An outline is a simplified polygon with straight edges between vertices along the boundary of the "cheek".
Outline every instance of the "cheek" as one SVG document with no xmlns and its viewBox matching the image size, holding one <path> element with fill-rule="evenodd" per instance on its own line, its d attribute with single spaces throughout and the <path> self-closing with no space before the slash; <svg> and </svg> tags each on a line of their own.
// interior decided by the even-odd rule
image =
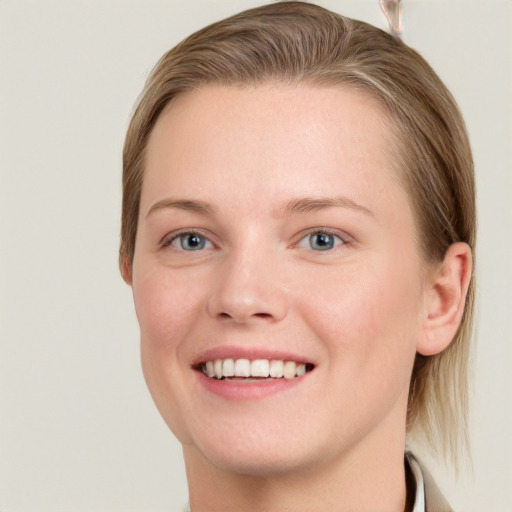
<svg viewBox="0 0 512 512">
<path fill-rule="evenodd" d="M 310 318 L 309 325 L 314 325 L 320 337 L 330 341 L 327 347 L 331 354 L 342 358 L 352 353 L 355 366 L 354 372 L 371 365 L 381 369 L 386 361 L 398 363 L 403 360 L 409 361 L 414 358 L 416 343 L 419 335 L 422 300 L 421 287 L 418 269 L 406 263 L 398 265 L 391 260 L 364 265 L 353 265 L 338 269 L 322 281 L 324 286 L 315 288 L 314 279 L 308 286 L 310 293 L 303 298 L 303 313 Z"/>
<path fill-rule="evenodd" d="M 300 297 L 300 315 L 324 346 L 324 362 L 325 388 L 329 389 L 329 411 L 336 419 L 336 435 L 345 435 L 347 440 L 360 438 L 389 417 L 394 426 L 390 429 L 396 431 L 405 420 L 410 378 L 416 350 L 416 341 L 420 327 L 421 295 L 419 273 L 413 264 L 396 265 L 391 257 L 375 261 L 371 259 L 339 266 L 327 275 L 308 275 L 306 286 L 307 292 Z M 344 434 L 338 432 L 342 425 Z"/>
<path fill-rule="evenodd" d="M 196 322 L 200 300 L 194 287 L 186 286 L 162 272 L 158 273 L 145 273 L 139 272 L 133 286 L 134 301 L 141 334 L 141 360 L 144 377 L 151 395 L 161 415 L 171 430 L 182 443 L 189 443 L 188 428 L 185 419 L 189 405 L 186 400 L 187 392 L 188 366 L 183 364 L 180 354 L 185 340 Z"/>
<path fill-rule="evenodd" d="M 137 279 L 134 283 L 133 292 L 136 312 L 140 327 L 142 342 L 151 346 L 154 351 L 163 352 L 170 349 L 175 350 L 177 345 L 193 323 L 201 303 L 201 294 L 197 287 L 192 286 L 193 281 L 187 280 L 181 280 L 164 272 L 140 272 Z"/>
</svg>

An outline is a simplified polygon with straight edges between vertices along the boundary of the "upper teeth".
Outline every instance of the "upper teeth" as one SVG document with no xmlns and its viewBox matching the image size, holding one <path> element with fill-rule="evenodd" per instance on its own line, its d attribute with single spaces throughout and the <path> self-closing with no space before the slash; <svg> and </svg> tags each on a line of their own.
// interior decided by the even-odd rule
<svg viewBox="0 0 512 512">
<path fill-rule="evenodd" d="M 202 365 L 202 370 L 208 377 L 220 379 L 222 378 L 237 377 L 283 378 L 290 379 L 300 376 L 306 373 L 306 364 L 292 361 L 275 360 L 259 359 L 251 361 L 247 359 L 236 359 L 228 358 L 226 359 L 219 359 L 212 361 L 208 361 Z"/>
</svg>

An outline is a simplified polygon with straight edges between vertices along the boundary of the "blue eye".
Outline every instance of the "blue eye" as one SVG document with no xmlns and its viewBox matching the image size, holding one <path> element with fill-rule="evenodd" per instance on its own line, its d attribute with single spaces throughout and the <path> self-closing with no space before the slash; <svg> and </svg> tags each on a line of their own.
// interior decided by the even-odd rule
<svg viewBox="0 0 512 512">
<path fill-rule="evenodd" d="M 183 233 L 176 236 L 171 240 L 169 244 L 176 249 L 186 251 L 199 251 L 208 248 L 208 249 L 213 247 L 213 245 L 208 239 L 201 235 L 197 233 L 189 232 L 191 233 Z"/>
<path fill-rule="evenodd" d="M 344 243 L 344 242 L 340 237 L 328 232 L 319 231 L 319 232 L 312 233 L 303 238 L 298 245 L 301 247 L 311 249 L 315 251 L 327 251 L 331 250 L 340 245 Z"/>
</svg>

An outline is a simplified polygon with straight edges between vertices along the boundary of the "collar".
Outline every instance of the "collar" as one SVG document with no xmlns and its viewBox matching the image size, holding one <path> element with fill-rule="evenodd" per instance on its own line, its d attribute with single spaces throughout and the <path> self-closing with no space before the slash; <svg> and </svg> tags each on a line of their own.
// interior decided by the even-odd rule
<svg viewBox="0 0 512 512">
<path fill-rule="evenodd" d="M 417 488 L 415 502 L 413 512 L 453 512 L 453 510 L 443 496 L 432 477 L 423 465 L 416 459 L 412 453 L 407 452 L 406 457 L 412 472 L 415 478 Z"/>
<path fill-rule="evenodd" d="M 422 471 L 418 463 L 411 453 L 406 454 L 406 459 L 409 465 L 409 467 L 414 478 L 416 486 L 415 499 L 413 508 L 413 512 L 426 512 L 425 505 L 425 487 L 423 475 Z"/>
</svg>

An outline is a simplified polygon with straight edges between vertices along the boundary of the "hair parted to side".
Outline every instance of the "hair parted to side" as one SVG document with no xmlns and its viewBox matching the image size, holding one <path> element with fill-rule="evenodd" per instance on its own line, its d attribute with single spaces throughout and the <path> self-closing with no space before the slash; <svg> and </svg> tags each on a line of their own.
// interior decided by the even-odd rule
<svg viewBox="0 0 512 512">
<path fill-rule="evenodd" d="M 198 31 L 165 54 L 157 64 L 149 77 L 127 131 L 123 156 L 123 198 L 120 255 L 121 265 L 131 267 L 134 253 L 144 168 L 145 149 L 153 127 L 166 105 L 181 93 L 209 84 L 247 86 L 269 83 L 354 87 L 379 100 L 389 113 L 393 132 L 395 164 L 411 202 L 418 226 L 419 246 L 426 262 L 441 261 L 448 247 L 455 242 L 467 242 L 474 252 L 476 233 L 475 193 L 472 156 L 463 119 L 450 93 L 426 61 L 398 38 L 368 24 L 341 16 L 318 6 L 301 2 L 279 2 L 246 11 Z M 474 299 L 474 278 L 469 286 L 462 323 L 454 340 L 446 350 L 434 356 L 417 355 L 411 380 L 407 421 L 408 431 L 423 434 L 435 453 L 450 456 L 455 463 L 461 449 L 467 449 L 468 366 Z"/>
</svg>

